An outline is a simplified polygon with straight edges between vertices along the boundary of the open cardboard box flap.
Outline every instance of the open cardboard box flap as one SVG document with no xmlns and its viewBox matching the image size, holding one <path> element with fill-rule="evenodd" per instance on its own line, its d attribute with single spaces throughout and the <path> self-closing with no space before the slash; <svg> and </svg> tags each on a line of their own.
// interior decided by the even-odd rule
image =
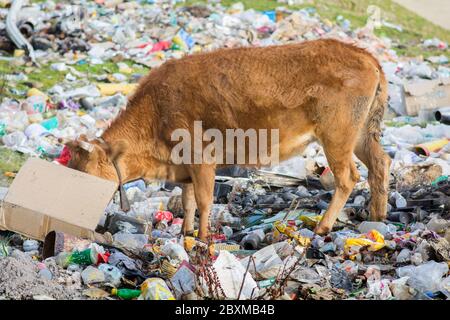
<svg viewBox="0 0 450 320">
<path fill-rule="evenodd" d="M 47 233 L 53 230 L 70 234 L 80 237 L 93 239 L 95 229 L 106 207 L 111 200 L 118 186 L 115 182 L 106 180 L 36 158 L 30 158 L 19 171 L 9 189 L 2 203 L 0 214 L 0 228 L 13 231 L 38 240 L 44 240 Z"/>
</svg>

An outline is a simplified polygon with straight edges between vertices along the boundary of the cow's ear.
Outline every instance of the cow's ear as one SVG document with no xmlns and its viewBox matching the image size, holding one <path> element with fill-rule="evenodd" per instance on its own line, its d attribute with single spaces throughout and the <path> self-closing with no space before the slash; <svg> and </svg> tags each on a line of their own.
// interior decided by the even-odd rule
<svg viewBox="0 0 450 320">
<path fill-rule="evenodd" d="M 115 142 L 114 143 L 111 147 L 110 146 L 109 156 L 112 161 L 117 161 L 126 151 L 128 147 L 128 142 L 124 140 L 119 140 Z"/>
</svg>

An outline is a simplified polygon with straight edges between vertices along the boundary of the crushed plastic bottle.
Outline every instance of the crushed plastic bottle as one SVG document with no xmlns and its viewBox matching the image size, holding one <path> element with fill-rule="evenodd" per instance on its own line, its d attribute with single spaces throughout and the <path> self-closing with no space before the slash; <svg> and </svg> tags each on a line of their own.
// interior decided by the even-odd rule
<svg viewBox="0 0 450 320">
<path fill-rule="evenodd" d="M 382 222 L 364 221 L 358 226 L 358 231 L 363 234 L 365 234 L 369 232 L 374 229 L 381 233 L 384 237 L 388 232 L 389 230 L 387 225 L 386 224 Z"/>
</svg>

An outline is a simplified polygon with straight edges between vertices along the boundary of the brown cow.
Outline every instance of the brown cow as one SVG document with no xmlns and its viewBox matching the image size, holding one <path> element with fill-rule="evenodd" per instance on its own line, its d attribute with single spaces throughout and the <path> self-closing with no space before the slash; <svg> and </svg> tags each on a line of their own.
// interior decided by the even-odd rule
<svg viewBox="0 0 450 320">
<path fill-rule="evenodd" d="M 387 86 L 384 74 L 377 60 L 363 49 L 331 39 L 324 39 L 295 44 L 257 48 L 222 49 L 214 52 L 191 55 L 178 60 L 172 60 L 152 71 L 142 80 L 137 90 L 130 99 L 127 107 L 104 133 L 102 138 L 90 141 L 91 150 L 78 140 L 68 143 L 72 156 L 69 166 L 103 178 L 118 181 L 118 175 L 112 163 L 115 159 L 124 182 L 140 178 L 168 180 L 184 184 L 182 200 L 185 214 L 183 229 L 184 234 L 192 232 L 196 204 L 200 215 L 199 237 L 205 241 L 208 233 L 208 220 L 213 197 L 216 164 L 173 164 L 170 155 L 175 142 L 170 139 L 174 129 L 184 128 L 192 132 L 194 121 L 201 120 L 204 129 L 216 128 L 224 132 L 227 128 L 256 129 L 279 129 L 279 160 L 299 154 L 312 140 L 320 141 L 335 178 L 336 191 L 327 211 L 315 231 L 320 235 L 329 232 L 359 178 L 359 174 L 352 158 L 353 152 L 368 168 L 372 198 L 370 208 L 371 220 L 380 220 L 386 217 L 386 212 L 390 158 L 384 152 L 379 144 L 380 127 L 387 100 Z"/>
</svg>

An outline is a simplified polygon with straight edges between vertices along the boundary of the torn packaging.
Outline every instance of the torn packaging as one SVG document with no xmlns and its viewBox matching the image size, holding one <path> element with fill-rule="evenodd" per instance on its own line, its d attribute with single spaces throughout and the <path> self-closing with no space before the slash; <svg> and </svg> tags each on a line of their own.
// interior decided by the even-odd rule
<svg viewBox="0 0 450 320">
<path fill-rule="evenodd" d="M 113 197 L 118 185 L 114 182 L 98 178 L 66 167 L 53 164 L 37 158 L 30 158 L 23 166 L 14 180 L 1 204 L 0 213 L 0 229 L 5 229 L 13 231 L 34 239 L 43 240 L 49 231 L 58 231 L 84 238 L 95 239 L 96 235 L 94 231 L 106 207 Z"/>
</svg>

